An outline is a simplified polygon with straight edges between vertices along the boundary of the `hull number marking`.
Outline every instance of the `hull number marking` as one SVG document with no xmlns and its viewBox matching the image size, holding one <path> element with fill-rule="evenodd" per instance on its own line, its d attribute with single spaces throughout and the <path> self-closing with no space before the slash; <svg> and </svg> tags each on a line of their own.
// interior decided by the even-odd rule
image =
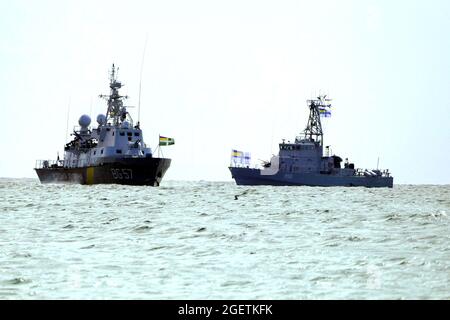
<svg viewBox="0 0 450 320">
<path fill-rule="evenodd" d="M 111 171 L 114 180 L 129 180 L 133 178 L 132 173 L 132 169 L 114 169 L 114 167 Z"/>
</svg>

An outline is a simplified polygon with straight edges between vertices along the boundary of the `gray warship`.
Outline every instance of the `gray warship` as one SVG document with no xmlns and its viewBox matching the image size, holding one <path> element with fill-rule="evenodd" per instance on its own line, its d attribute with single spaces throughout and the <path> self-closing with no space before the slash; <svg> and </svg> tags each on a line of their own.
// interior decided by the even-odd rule
<svg viewBox="0 0 450 320">
<path fill-rule="evenodd" d="M 309 108 L 309 117 L 306 128 L 301 135 L 296 137 L 294 143 L 282 141 L 279 145 L 279 154 L 272 157 L 270 161 L 263 162 L 262 168 L 251 168 L 247 165 L 231 164 L 229 169 L 237 185 L 309 186 L 386 187 L 393 188 L 393 178 L 388 169 L 384 170 L 374 169 L 356 169 L 354 163 L 349 163 L 347 158 L 342 166 L 342 158 L 336 155 L 331 155 L 329 146 L 325 148 L 325 156 L 323 152 L 323 135 L 321 117 L 331 115 L 331 107 L 330 100 L 324 95 L 312 100 L 306 100 Z"/>
<path fill-rule="evenodd" d="M 96 119 L 98 124 L 96 128 L 90 126 L 91 120 L 88 115 L 82 115 L 79 119 L 79 126 L 73 130 L 74 139 L 66 144 L 64 150 L 64 157 L 61 161 L 58 156 L 57 160 L 37 160 L 35 170 L 42 184 L 43 183 L 109 184 L 142 185 L 159 186 L 165 173 L 171 164 L 171 159 L 154 157 L 151 149 L 144 143 L 143 134 L 138 121 L 135 126 L 132 118 L 123 102 L 127 97 L 119 94 L 119 90 L 122 86 L 121 82 L 117 80 L 117 72 L 113 63 L 110 75 L 110 95 L 99 95 L 107 101 L 107 115 L 99 114 Z"/>
</svg>

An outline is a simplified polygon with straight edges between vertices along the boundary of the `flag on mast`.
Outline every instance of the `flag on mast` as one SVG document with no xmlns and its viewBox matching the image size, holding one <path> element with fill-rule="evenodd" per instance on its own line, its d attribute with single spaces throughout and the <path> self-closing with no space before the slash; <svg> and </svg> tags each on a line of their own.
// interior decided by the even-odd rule
<svg viewBox="0 0 450 320">
<path fill-rule="evenodd" d="M 249 152 L 245 152 L 233 149 L 231 153 L 231 160 L 236 166 L 237 164 L 244 165 L 250 165 L 251 158 L 251 154 Z"/>
<path fill-rule="evenodd" d="M 159 136 L 159 146 L 163 146 L 174 145 L 175 143 L 174 138 L 165 137 L 163 136 Z"/>
<path fill-rule="evenodd" d="M 325 107 L 320 107 L 318 108 L 320 116 L 325 117 L 331 117 L 331 111 Z"/>
</svg>

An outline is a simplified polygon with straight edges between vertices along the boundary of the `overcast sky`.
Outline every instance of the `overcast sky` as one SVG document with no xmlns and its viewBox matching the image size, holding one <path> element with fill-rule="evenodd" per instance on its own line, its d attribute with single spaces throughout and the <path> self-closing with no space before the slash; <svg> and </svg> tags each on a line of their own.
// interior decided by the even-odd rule
<svg viewBox="0 0 450 320">
<path fill-rule="evenodd" d="M 121 93 L 129 95 L 128 105 L 137 106 L 140 70 L 146 36 L 147 40 L 142 81 L 141 124 L 146 142 L 153 148 L 158 144 L 158 134 L 175 138 L 176 145 L 163 148 L 164 155 L 173 159 L 165 179 L 231 180 L 228 168 L 231 148 L 251 152 L 254 163 L 278 152 L 277 144 L 284 138 L 291 140 L 304 129 L 307 119 L 306 100 L 322 92 L 333 98 L 332 117 L 324 119 L 325 144 L 331 146 L 333 152 L 363 168 L 374 168 L 380 156 L 380 168 L 389 168 L 394 176 L 394 183 L 450 183 L 449 119 L 450 103 L 450 1 L 230 1 L 43 1 L 0 1 L 0 45 L 1 141 L 0 177 L 37 177 L 33 170 L 35 160 L 55 158 L 66 142 L 67 111 L 70 104 L 69 129 L 73 128 L 82 113 L 91 114 L 92 118 L 106 111 L 106 103 L 97 96 L 108 91 L 108 73 L 113 62 L 120 68 L 119 78 L 125 85 Z M 129 110 L 136 120 L 138 110 L 134 108 Z"/>
</svg>

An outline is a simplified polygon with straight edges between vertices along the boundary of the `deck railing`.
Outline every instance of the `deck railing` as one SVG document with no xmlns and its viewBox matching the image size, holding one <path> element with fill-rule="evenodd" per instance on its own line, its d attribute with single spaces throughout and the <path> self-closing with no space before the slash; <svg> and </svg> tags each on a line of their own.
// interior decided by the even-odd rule
<svg viewBox="0 0 450 320">
<path fill-rule="evenodd" d="M 37 160 L 35 166 L 36 169 L 49 168 L 70 168 L 85 167 L 91 164 L 90 159 L 84 159 L 82 160 L 77 160 L 73 162 L 75 163 L 70 163 L 70 161 L 58 160 Z"/>
<path fill-rule="evenodd" d="M 63 167 L 64 160 L 37 160 L 35 166 L 36 169 L 48 168 L 52 168 Z"/>
<path fill-rule="evenodd" d="M 355 175 L 358 176 L 371 176 L 386 177 L 390 177 L 390 173 L 388 169 L 382 170 L 375 169 L 371 170 L 358 168 L 357 170 L 356 168 Z"/>
</svg>

